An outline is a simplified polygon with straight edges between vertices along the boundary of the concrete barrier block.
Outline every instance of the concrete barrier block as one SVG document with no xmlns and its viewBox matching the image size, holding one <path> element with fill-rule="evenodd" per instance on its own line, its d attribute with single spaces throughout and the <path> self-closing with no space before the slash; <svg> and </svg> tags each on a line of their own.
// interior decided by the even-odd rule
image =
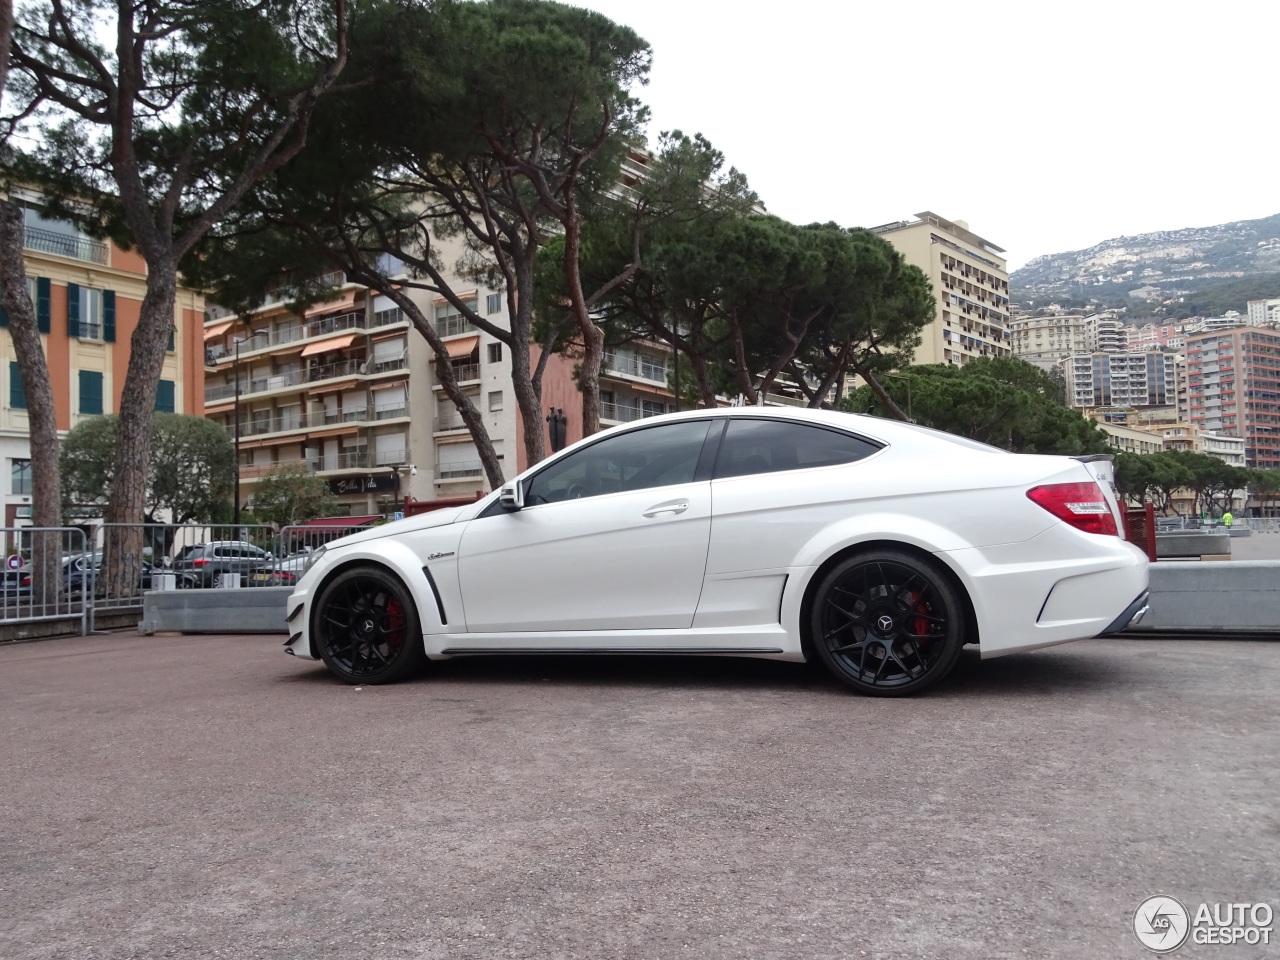
<svg viewBox="0 0 1280 960">
<path fill-rule="evenodd" d="M 149 633 L 175 631 L 186 633 L 286 633 L 285 619 L 287 600 L 292 587 L 264 587 L 239 590 L 233 603 L 223 591 L 195 589 L 167 591 L 147 591 L 143 597 L 143 614 L 139 629 Z"/>
<path fill-rule="evenodd" d="M 1225 561 L 1213 563 L 1157 563 L 1150 566 L 1150 609 L 1142 623 L 1130 632 L 1180 630 L 1202 632 L 1263 631 L 1280 632 L 1280 560 L 1261 561 Z"/>
<path fill-rule="evenodd" d="M 1231 554 L 1230 536 L 1225 533 L 1212 533 L 1197 531 L 1176 531 L 1156 534 L 1156 555 L 1158 559 L 1192 558 L 1208 555 Z"/>
</svg>

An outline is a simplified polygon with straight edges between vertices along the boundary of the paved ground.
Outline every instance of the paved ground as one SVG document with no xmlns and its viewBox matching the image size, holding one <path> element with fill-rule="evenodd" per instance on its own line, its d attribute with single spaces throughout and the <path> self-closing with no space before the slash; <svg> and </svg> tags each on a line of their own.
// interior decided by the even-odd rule
<svg viewBox="0 0 1280 960">
<path fill-rule="evenodd" d="M 147 638 L 119 635 L 0 647 L 0 806 L 0 958 L 31 958 L 791 958 L 1144 958 L 1128 926 L 1138 901 L 1160 891 L 1190 902 L 1270 900 L 1280 913 L 1280 643 L 1098 640 L 983 663 L 969 655 L 941 689 L 909 702 L 852 697 L 808 668 L 759 662 L 606 659 L 467 661 L 444 664 L 418 683 L 358 690 L 333 683 L 319 667 L 282 656 L 278 637 Z M 1177 957 L 1273 957 L 1280 948 L 1183 947 Z"/>
<path fill-rule="evenodd" d="M 1265 532 L 1246 537 L 1235 537 L 1231 539 L 1232 560 L 1275 560 L 1280 559 L 1280 533 Z"/>
</svg>

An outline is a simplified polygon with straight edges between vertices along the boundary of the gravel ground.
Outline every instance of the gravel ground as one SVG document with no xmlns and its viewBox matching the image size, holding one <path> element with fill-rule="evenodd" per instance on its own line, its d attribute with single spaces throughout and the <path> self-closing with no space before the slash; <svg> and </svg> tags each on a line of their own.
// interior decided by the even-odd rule
<svg viewBox="0 0 1280 960">
<path fill-rule="evenodd" d="M 597 658 L 473 660 L 438 664 L 418 682 L 360 690 L 333 683 L 322 667 L 282 656 L 278 637 L 143 637 L 120 634 L 0 647 L 0 805 L 0 958 L 676 958 L 1144 958 L 1130 920 L 1142 898 L 1164 892 L 1189 903 L 1268 900 L 1280 915 L 1280 708 L 1280 642 L 1096 640 L 982 663 L 970 652 L 941 688 L 909 701 L 853 697 L 811 668 L 754 661 Z M 1271 947 L 1184 946 L 1177 957 L 1277 957 Z"/>
</svg>

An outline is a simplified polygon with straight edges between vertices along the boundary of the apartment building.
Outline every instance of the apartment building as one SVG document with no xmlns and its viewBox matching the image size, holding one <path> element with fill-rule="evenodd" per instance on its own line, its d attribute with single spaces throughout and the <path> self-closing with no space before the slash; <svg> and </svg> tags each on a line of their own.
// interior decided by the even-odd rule
<svg viewBox="0 0 1280 960">
<path fill-rule="evenodd" d="M 916 214 L 915 221 L 902 221 L 872 228 L 928 277 L 939 300 L 935 319 L 923 332 L 923 340 L 914 357 L 915 364 L 944 363 L 962 365 L 979 356 L 1001 356 L 1010 354 L 1008 271 L 1003 249 L 970 231 L 965 220 L 949 221 L 929 211 Z"/>
<path fill-rule="evenodd" d="M 1247 302 L 1247 318 L 1249 326 L 1261 326 L 1275 324 L 1280 324 L 1280 298 L 1253 299 Z"/>
<path fill-rule="evenodd" d="M 1062 362 L 1068 405 L 1078 408 L 1116 407 L 1176 407 L 1178 394 L 1178 365 L 1181 359 L 1174 355 L 1155 352 L 1133 353 L 1096 353 L 1072 356 Z"/>
<path fill-rule="evenodd" d="M 1190 336 L 1187 342 L 1188 421 L 1201 430 L 1245 439 L 1246 464 L 1253 469 L 1280 469 L 1280 333 L 1251 327 L 1236 328 Z"/>
<path fill-rule="evenodd" d="M 457 409 L 437 380 L 434 352 L 391 299 L 355 284 L 342 284 L 335 299 L 297 312 L 281 299 L 271 300 L 247 317 L 214 316 L 204 330 L 208 368 L 205 392 L 206 412 L 234 436 L 238 406 L 241 503 L 251 502 L 253 485 L 261 477 L 291 465 L 322 474 L 337 497 L 341 514 L 364 516 L 393 513 L 409 496 L 420 501 L 472 497 L 490 490 L 476 447 Z M 528 467 L 522 423 L 511 386 L 511 361 L 508 345 L 472 326 L 446 298 L 415 290 L 408 292 L 442 337 L 456 379 L 480 410 L 507 478 Z M 611 426 L 674 409 L 667 383 L 668 352 L 661 345 L 642 343 L 607 352 L 601 375 L 602 425 Z M 581 439 L 581 400 L 571 361 L 557 355 L 549 359 L 541 387 L 548 417 L 563 415 L 565 443 Z M 458 297 L 498 327 L 508 325 L 504 292 L 477 285 Z M 323 278 L 337 286 L 342 276 Z"/>
<path fill-rule="evenodd" d="M 1159 428 L 1159 434 L 1163 438 L 1165 451 L 1180 451 L 1200 453 L 1215 457 L 1232 466 L 1243 467 L 1247 465 L 1244 439 L 1205 432 L 1192 423 L 1175 423 L 1164 425 Z"/>
<path fill-rule="evenodd" d="M 130 356 L 129 341 L 138 322 L 145 290 L 146 265 L 139 253 L 85 236 L 74 224 L 45 217 L 37 194 L 16 191 L 10 198 L 23 207 L 25 220 L 24 265 L 49 368 L 60 437 L 85 418 L 118 411 Z M 5 526 L 28 525 L 31 513 L 31 483 L 29 427 L 25 389 L 8 328 L 8 315 L 0 308 L 0 495 Z M 203 414 L 201 328 L 205 304 L 199 292 L 179 287 L 174 310 L 173 326 L 156 399 L 156 409 L 198 415 Z"/>
</svg>

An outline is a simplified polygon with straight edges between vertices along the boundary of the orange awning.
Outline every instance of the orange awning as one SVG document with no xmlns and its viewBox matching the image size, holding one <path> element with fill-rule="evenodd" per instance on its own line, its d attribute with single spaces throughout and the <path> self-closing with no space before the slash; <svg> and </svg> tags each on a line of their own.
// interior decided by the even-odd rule
<svg viewBox="0 0 1280 960">
<path fill-rule="evenodd" d="M 304 316 L 308 318 L 334 312 L 341 312 L 354 308 L 357 294 L 353 293 L 341 299 L 315 305 L 306 309 Z"/>
<path fill-rule="evenodd" d="M 313 396 L 334 392 L 342 392 L 351 390 L 356 385 L 345 379 L 335 381 L 318 381 L 312 384 L 308 388 L 309 394 Z"/>
<path fill-rule="evenodd" d="M 213 326 L 205 328 L 203 337 L 206 342 L 224 334 L 233 324 L 235 320 L 227 320 L 213 325 Z"/>
<path fill-rule="evenodd" d="M 301 355 L 305 357 L 324 353 L 333 350 L 341 349 L 348 346 L 354 341 L 356 334 L 347 334 L 310 344 L 302 350 Z"/>
<path fill-rule="evenodd" d="M 467 357 L 478 347 L 479 336 L 471 336 L 446 342 L 445 346 L 448 356 L 453 359 L 457 359 Z"/>
<path fill-rule="evenodd" d="M 311 431 L 306 435 L 306 439 L 323 439 L 358 433 L 359 428 L 355 426 L 349 426 L 347 427 L 339 427 L 327 430 Z"/>
</svg>

